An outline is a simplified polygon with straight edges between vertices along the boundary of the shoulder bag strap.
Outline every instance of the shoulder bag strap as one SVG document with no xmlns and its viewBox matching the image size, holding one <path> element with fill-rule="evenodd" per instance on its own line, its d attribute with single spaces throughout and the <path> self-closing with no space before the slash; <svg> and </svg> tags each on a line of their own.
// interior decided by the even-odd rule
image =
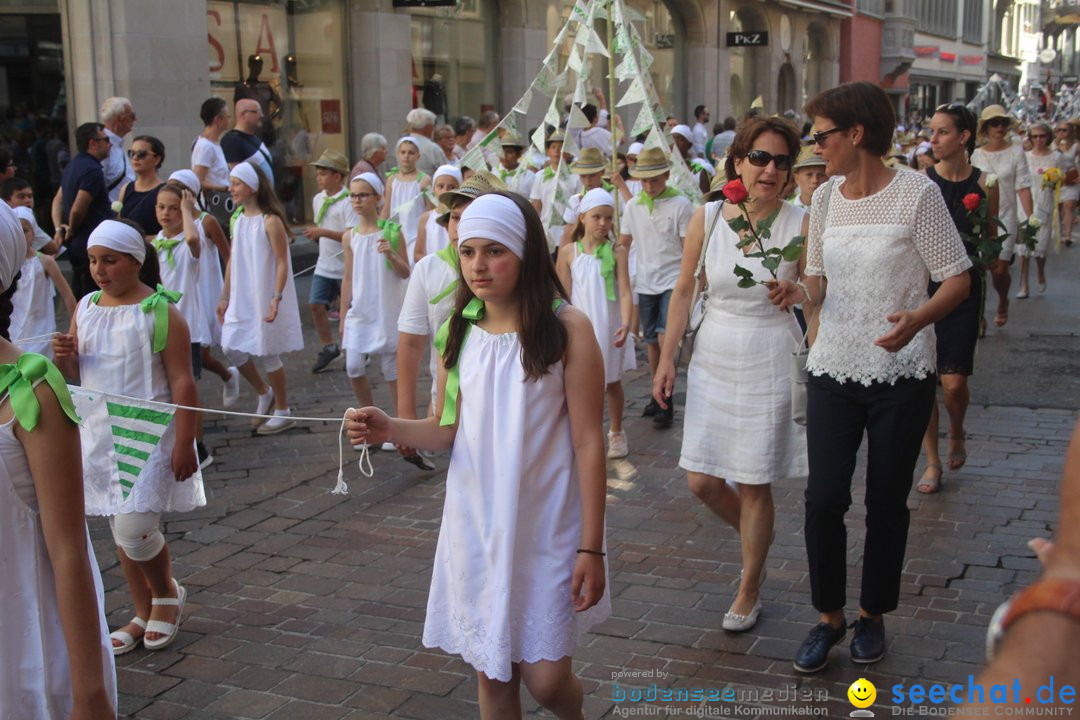
<svg viewBox="0 0 1080 720">
<path fill-rule="evenodd" d="M 702 277 L 707 251 L 711 236 L 714 231 L 718 221 L 722 216 L 723 201 L 720 201 L 713 217 L 707 228 L 703 241 L 696 268 L 694 273 L 695 285 L 691 299 L 690 308 L 688 314 L 688 323 L 687 327 L 689 328 L 689 318 L 693 313 L 693 309 L 699 294 L 703 292 L 707 292 L 707 287 Z M 708 210 L 708 205 L 706 205 L 706 213 Z"/>
</svg>

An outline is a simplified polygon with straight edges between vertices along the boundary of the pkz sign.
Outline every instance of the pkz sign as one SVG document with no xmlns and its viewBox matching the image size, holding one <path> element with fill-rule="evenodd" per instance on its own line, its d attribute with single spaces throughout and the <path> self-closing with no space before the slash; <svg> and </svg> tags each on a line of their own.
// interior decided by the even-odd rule
<svg viewBox="0 0 1080 720">
<path fill-rule="evenodd" d="M 753 31 L 747 32 L 730 32 L 726 33 L 726 43 L 727 47 L 747 47 L 768 46 L 768 32 L 764 31 L 757 32 Z"/>
</svg>

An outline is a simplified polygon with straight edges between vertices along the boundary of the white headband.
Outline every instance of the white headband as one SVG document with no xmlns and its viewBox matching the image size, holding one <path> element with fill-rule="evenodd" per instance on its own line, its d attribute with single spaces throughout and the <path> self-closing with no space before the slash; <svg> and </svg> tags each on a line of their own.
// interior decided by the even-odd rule
<svg viewBox="0 0 1080 720">
<path fill-rule="evenodd" d="M 376 193 L 380 199 L 384 196 L 384 185 L 378 176 L 371 172 L 365 172 L 353 177 L 350 182 L 360 180 L 368 184 Z"/>
<path fill-rule="evenodd" d="M 0 285 L 4 291 L 9 288 L 20 270 L 27 253 L 26 239 L 20 223 L 14 210 L 5 202 L 0 201 Z"/>
<path fill-rule="evenodd" d="M 640 142 L 633 142 L 629 147 L 626 152 L 627 155 L 632 155 L 636 156 L 640 154 L 640 152 L 644 150 L 644 145 Z"/>
<path fill-rule="evenodd" d="M 690 142 L 694 141 L 693 135 L 691 129 L 686 124 L 680 124 L 673 127 L 671 131 L 672 136 L 679 135 Z"/>
<path fill-rule="evenodd" d="M 188 188 L 192 193 L 197 194 L 201 191 L 201 184 L 196 174 L 192 171 L 188 169 L 182 169 L 174 172 L 169 176 L 168 180 L 178 182 Z"/>
<path fill-rule="evenodd" d="M 520 259 L 523 259 L 526 233 L 526 225 L 524 216 L 514 201 L 507 197 L 495 194 L 485 194 L 470 203 L 462 214 L 458 229 L 458 246 L 473 238 L 483 238 L 503 245 Z"/>
<path fill-rule="evenodd" d="M 234 166 L 230 172 L 230 177 L 235 177 L 252 189 L 252 190 L 257 191 L 259 187 L 259 181 L 258 176 L 253 166 L 249 162 L 245 161 Z"/>
<path fill-rule="evenodd" d="M 18 220 L 25 220 L 30 223 L 34 234 L 34 238 L 31 242 L 32 247 L 36 252 L 52 241 L 52 238 L 43 231 L 38 224 L 32 210 L 25 206 L 14 207 Z"/>
<path fill-rule="evenodd" d="M 134 228 L 128 224 L 113 220 L 103 220 L 91 233 L 87 242 L 87 248 L 96 247 L 102 247 L 131 255 L 141 264 L 144 262 L 146 254 L 146 244 L 142 235 Z"/>
<path fill-rule="evenodd" d="M 453 165 L 446 164 L 438 167 L 432 177 L 432 185 L 441 176 L 449 176 L 455 179 L 459 185 L 463 182 L 463 178 L 461 170 L 457 167 Z"/>
<path fill-rule="evenodd" d="M 610 193 L 602 188 L 594 188 L 586 193 L 581 199 L 578 210 L 579 215 L 583 215 L 589 211 L 597 207 L 604 206 L 614 208 L 614 203 Z"/>
<path fill-rule="evenodd" d="M 409 136 L 403 136 L 397 141 L 395 150 L 400 149 L 401 145 L 406 142 L 413 144 L 415 148 L 419 151 L 419 146 L 418 142 L 415 137 Z"/>
</svg>

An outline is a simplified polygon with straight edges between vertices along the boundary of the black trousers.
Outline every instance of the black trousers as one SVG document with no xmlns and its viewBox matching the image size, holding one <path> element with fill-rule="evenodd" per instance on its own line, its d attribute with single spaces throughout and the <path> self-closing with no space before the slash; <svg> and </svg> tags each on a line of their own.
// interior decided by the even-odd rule
<svg viewBox="0 0 1080 720">
<path fill-rule="evenodd" d="M 72 268 L 72 280 L 71 287 L 74 297 L 78 300 L 90 293 L 95 291 L 99 288 L 93 279 L 90 271 L 88 258 L 81 258 L 73 256 L 69 254 L 68 260 Z"/>
<path fill-rule="evenodd" d="M 860 606 L 873 615 L 896 609 L 909 525 L 907 498 L 913 481 L 912 477 L 935 397 L 937 377 L 899 379 L 895 384 L 875 383 L 868 387 L 855 382 L 840 383 L 830 377 L 811 375 L 808 382 L 807 429 L 809 476 L 805 497 L 805 539 L 809 565 L 813 606 L 823 613 L 845 608 L 847 538 L 844 517 L 851 503 L 851 485 L 858 451 L 865 431 L 868 439 L 866 490 L 866 530 L 864 542 Z"/>
</svg>

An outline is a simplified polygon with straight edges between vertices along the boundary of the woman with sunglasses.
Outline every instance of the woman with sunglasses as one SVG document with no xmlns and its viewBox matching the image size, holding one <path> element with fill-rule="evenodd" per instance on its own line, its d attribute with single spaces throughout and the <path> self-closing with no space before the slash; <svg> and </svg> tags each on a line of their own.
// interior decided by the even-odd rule
<svg viewBox="0 0 1080 720">
<path fill-rule="evenodd" d="M 675 358 L 694 298 L 695 275 L 706 232 L 711 232 L 705 259 L 708 288 L 707 307 L 687 376 L 685 421 L 680 466 L 686 470 L 691 491 L 740 535 L 742 567 L 739 589 L 721 624 L 726 631 L 741 632 L 753 628 L 761 611 L 760 589 L 775 521 L 771 482 L 806 475 L 806 433 L 791 420 L 788 356 L 800 345 L 802 335 L 792 314 L 776 312 L 764 287 L 740 288 L 732 267 L 742 265 L 762 284 L 774 280 L 759 258 L 745 257 L 758 249 L 752 245 L 742 249 L 737 246 L 747 233 L 734 231 L 728 223 L 744 216 L 739 204 L 709 202 L 693 214 L 686 236 L 679 276 L 670 299 L 663 347 L 653 385 L 653 397 L 663 408 L 670 400 L 676 375 Z M 758 117 L 742 123 L 728 151 L 725 169 L 728 180 L 741 179 L 749 194 L 744 204 L 756 228 L 771 222 L 771 236 L 763 241 L 769 246 L 784 247 L 794 237 L 806 233 L 805 211 L 782 199 L 800 144 L 797 128 L 784 118 Z M 784 261 L 776 271 L 780 278 L 798 280 L 798 263 Z M 720 191 L 713 191 L 707 199 L 722 200 Z"/>
<path fill-rule="evenodd" d="M 1062 156 L 1066 162 L 1067 169 L 1059 197 L 1061 209 L 1062 227 L 1062 236 L 1066 245 L 1072 245 L 1072 234 L 1075 226 L 1077 206 L 1080 199 L 1080 174 L 1077 169 L 1078 157 L 1078 148 L 1076 132 L 1076 126 L 1070 121 L 1059 121 L 1054 128 L 1054 147 Z"/>
<path fill-rule="evenodd" d="M 804 110 L 814 121 L 814 140 L 831 179 L 814 192 L 805 257 L 805 283 L 781 280 L 768 294 L 783 310 L 800 303 L 816 313 L 817 331 L 808 356 L 807 433 L 809 472 L 805 497 L 805 529 L 812 602 L 821 616 L 796 653 L 795 670 L 814 673 L 826 666 L 830 649 L 844 639 L 848 545 L 844 517 L 851 503 L 851 483 L 862 438 L 867 433 L 866 522 L 858 616 L 850 649 L 852 662 L 869 665 L 884 657 L 886 644 L 882 615 L 897 609 L 909 527 L 908 497 L 922 439 L 934 401 L 936 381 L 934 322 L 945 316 L 968 295 L 970 262 L 937 186 L 923 174 L 887 168 L 881 161 L 891 147 L 896 112 L 884 90 L 870 83 L 858 82 L 832 88 L 812 99 Z M 942 283 L 932 298 L 926 291 L 931 279 Z"/>
<path fill-rule="evenodd" d="M 117 215 L 122 219 L 135 221 L 149 240 L 155 237 L 162 230 L 156 215 L 156 199 L 158 190 L 165 184 L 157 174 L 164 160 L 165 152 L 163 143 L 155 137 L 141 134 L 133 139 L 131 147 L 127 152 L 131 166 L 135 174 L 135 179 L 121 187 L 118 201 L 121 205 Z"/>
<path fill-rule="evenodd" d="M 999 205 L 998 217 L 1004 225 L 1007 236 L 1003 243 L 998 261 L 990 267 L 991 282 L 998 296 L 998 302 L 994 323 L 998 327 L 1004 326 L 1008 320 L 1011 273 L 1010 267 L 1014 259 L 1018 224 L 1017 199 L 1026 217 L 1031 215 L 1033 207 L 1032 192 L 1032 180 L 1022 145 L 1011 143 L 1011 131 L 1016 122 L 1001 105 L 989 105 L 981 112 L 975 140 L 981 144 L 971 155 L 971 164 L 988 174 L 995 174 L 998 179 Z"/>
<path fill-rule="evenodd" d="M 959 470 L 967 462 L 963 424 L 970 398 L 967 379 L 973 372 L 975 350 L 981 327 L 984 296 L 984 268 L 973 265 L 969 270 L 970 288 L 967 297 L 945 317 L 935 323 L 937 368 L 949 421 L 947 462 L 950 470 Z M 924 172 L 939 187 L 957 230 L 962 233 L 972 233 L 974 226 L 964 205 L 964 198 L 973 193 L 988 200 L 987 222 L 998 215 L 999 193 L 997 187 L 987 187 L 985 175 L 967 160 L 974 149 L 977 122 L 973 113 L 960 103 L 940 106 L 930 120 L 932 132 L 931 142 L 937 163 Z M 936 493 L 940 487 L 943 467 L 939 450 L 939 413 L 936 401 L 922 442 L 927 457 L 926 470 L 916 488 L 922 494 Z M 975 262 L 976 247 L 965 240 L 965 250 Z M 932 282 L 929 291 L 931 296 L 937 291 L 939 283 Z"/>
<path fill-rule="evenodd" d="M 1033 210 L 1031 217 L 1037 218 L 1040 224 L 1036 237 L 1036 248 L 1032 251 L 1025 245 L 1021 245 L 1016 249 L 1020 259 L 1020 271 L 1018 299 L 1029 298 L 1029 278 L 1030 256 L 1034 255 L 1036 263 L 1036 278 L 1040 295 L 1046 291 L 1046 279 L 1045 270 L 1047 253 L 1053 233 L 1054 208 L 1056 201 L 1054 187 L 1044 187 L 1042 176 L 1053 166 L 1066 173 L 1069 163 L 1058 151 L 1052 149 L 1051 129 L 1047 123 L 1040 122 L 1029 125 L 1028 136 L 1032 143 L 1032 149 L 1025 154 L 1032 181 Z"/>
</svg>

